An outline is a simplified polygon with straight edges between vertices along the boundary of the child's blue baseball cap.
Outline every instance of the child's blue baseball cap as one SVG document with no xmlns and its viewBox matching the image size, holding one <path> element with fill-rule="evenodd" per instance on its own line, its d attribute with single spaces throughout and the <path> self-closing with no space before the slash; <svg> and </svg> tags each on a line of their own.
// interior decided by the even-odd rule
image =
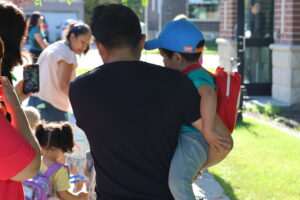
<svg viewBox="0 0 300 200">
<path fill-rule="evenodd" d="M 157 38 L 150 40 L 146 41 L 144 47 L 146 50 L 150 50 L 158 48 L 162 48 L 176 52 L 185 53 L 199 53 L 203 51 L 203 47 L 197 48 L 198 43 L 204 39 L 203 35 L 200 29 L 194 24 L 190 22 L 185 19 L 180 20 L 172 21 L 167 24 L 161 32 Z"/>
</svg>

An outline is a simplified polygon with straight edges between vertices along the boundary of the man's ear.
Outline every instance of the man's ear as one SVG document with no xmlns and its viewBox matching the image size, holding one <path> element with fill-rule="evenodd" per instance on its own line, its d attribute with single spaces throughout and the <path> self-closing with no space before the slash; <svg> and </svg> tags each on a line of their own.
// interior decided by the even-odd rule
<svg viewBox="0 0 300 200">
<path fill-rule="evenodd" d="M 146 41 L 146 35 L 144 34 L 142 34 L 141 38 L 138 45 L 138 50 L 141 51 L 144 49 L 145 39 Z"/>
<path fill-rule="evenodd" d="M 108 51 L 106 47 L 102 45 L 99 41 L 95 40 L 95 42 L 98 52 L 100 55 L 104 63 L 106 63 L 108 55 L 108 54 L 107 50 Z"/>
</svg>

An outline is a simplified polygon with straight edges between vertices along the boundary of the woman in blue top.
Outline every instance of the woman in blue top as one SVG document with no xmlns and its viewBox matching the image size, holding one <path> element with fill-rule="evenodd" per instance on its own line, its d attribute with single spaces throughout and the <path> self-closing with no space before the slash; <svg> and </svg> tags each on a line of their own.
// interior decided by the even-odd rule
<svg viewBox="0 0 300 200">
<path fill-rule="evenodd" d="M 30 48 L 29 50 L 32 55 L 33 59 L 33 62 L 36 62 L 39 56 L 43 50 L 44 49 L 48 46 L 48 44 L 45 38 L 45 35 L 42 27 L 43 23 L 43 17 L 40 12 L 35 12 L 31 15 L 29 25 L 29 37 L 28 35 L 29 40 Z"/>
</svg>

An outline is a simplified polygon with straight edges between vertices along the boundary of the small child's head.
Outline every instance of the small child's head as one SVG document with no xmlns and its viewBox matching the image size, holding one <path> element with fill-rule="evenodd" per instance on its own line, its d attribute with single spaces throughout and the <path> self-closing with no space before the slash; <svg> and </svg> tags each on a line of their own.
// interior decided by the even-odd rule
<svg viewBox="0 0 300 200">
<path fill-rule="evenodd" d="M 196 63 L 199 59 L 204 48 L 205 42 L 204 36 L 199 28 L 194 24 L 190 22 L 185 19 L 180 19 L 182 20 L 177 20 L 169 22 L 164 28 L 157 38 L 147 41 L 144 48 L 148 50 L 159 48 L 160 52 L 164 59 L 164 65 L 167 67 L 182 71 L 184 70 L 183 66 L 183 62 L 188 63 Z"/>
<path fill-rule="evenodd" d="M 30 126 L 32 130 L 35 130 L 38 125 L 40 122 L 40 115 L 39 111 L 35 108 L 31 106 L 26 106 L 28 107 L 24 107 L 23 109 L 26 115 L 29 122 Z"/>
<path fill-rule="evenodd" d="M 41 124 L 37 126 L 35 133 L 35 135 L 42 149 L 43 153 L 46 151 L 47 152 L 55 152 L 57 155 L 57 159 L 64 153 L 69 152 L 67 153 L 71 153 L 74 145 L 73 134 L 73 132 L 71 126 L 67 123 L 49 123 L 47 124 Z"/>
</svg>

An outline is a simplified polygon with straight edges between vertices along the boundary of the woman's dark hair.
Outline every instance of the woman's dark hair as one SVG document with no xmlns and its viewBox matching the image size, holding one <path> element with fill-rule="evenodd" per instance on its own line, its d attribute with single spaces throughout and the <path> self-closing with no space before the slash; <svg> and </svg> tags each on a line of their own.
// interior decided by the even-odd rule
<svg viewBox="0 0 300 200">
<path fill-rule="evenodd" d="M 14 66 L 19 64 L 23 64 L 21 54 L 21 43 L 25 32 L 26 26 L 25 18 L 23 12 L 18 8 L 14 5 L 9 3 L 5 3 L 1 2 L 0 5 L 0 36 L 2 39 L 5 47 L 5 51 L 4 56 L 2 63 L 2 76 L 7 76 L 12 83 L 12 77 L 11 72 Z"/>
<path fill-rule="evenodd" d="M 90 34 L 92 34 L 91 31 L 90 27 L 86 24 L 82 23 L 71 23 L 69 26 L 69 30 L 66 37 L 68 42 L 70 42 L 71 33 L 72 34 L 74 34 L 76 38 L 77 37 L 81 35 Z M 84 52 L 84 54 L 88 52 L 89 48 L 89 44 L 87 48 Z"/>
<path fill-rule="evenodd" d="M 50 123 L 48 124 L 42 124 L 38 125 L 35 131 L 35 135 L 41 147 L 48 148 L 54 147 L 57 148 L 61 149 L 64 153 L 67 152 L 72 152 L 73 147 L 74 145 L 73 136 L 73 132 L 71 126 L 67 123 Z"/>
<path fill-rule="evenodd" d="M 31 28 L 36 27 L 38 23 L 38 21 L 42 16 L 40 12 L 32 12 L 34 13 L 30 16 L 29 21 L 29 30 L 30 32 Z"/>
<path fill-rule="evenodd" d="M 4 48 L 4 44 L 1 37 L 0 37 L 0 59 L 2 59 L 4 57 L 4 50 L 6 49 Z M 0 65 L 1 65 L 1 62 L 0 62 Z M 2 61 L 2 60 L 1 61 Z M 1 70 L 1 69 L 0 70 Z M 1 73 L 0 73 L 1 74 Z"/>
<path fill-rule="evenodd" d="M 1 70 L 2 66 L 1 68 L 2 64 L 2 60 L 4 56 L 4 50 L 5 50 L 3 42 L 1 36 L 0 39 L 0 76 L 1 74 Z"/>
<path fill-rule="evenodd" d="M 127 46 L 135 49 L 138 45 L 142 37 L 140 22 L 136 14 L 129 8 L 125 6 L 118 4 L 110 4 L 106 5 L 101 5 L 94 8 L 93 15 L 91 22 L 91 26 L 93 34 L 96 40 L 108 48 L 115 48 Z"/>
<path fill-rule="evenodd" d="M 186 61 L 191 62 L 198 61 L 200 57 L 202 52 L 198 53 L 185 53 L 177 52 L 182 55 L 182 56 Z M 168 58 L 171 58 L 173 56 L 174 52 L 174 51 L 169 50 L 162 48 L 161 49 L 164 53 L 165 54 L 166 54 Z M 205 43 L 205 40 L 201 40 L 197 45 L 196 48 L 200 48 L 204 47 Z"/>
</svg>

